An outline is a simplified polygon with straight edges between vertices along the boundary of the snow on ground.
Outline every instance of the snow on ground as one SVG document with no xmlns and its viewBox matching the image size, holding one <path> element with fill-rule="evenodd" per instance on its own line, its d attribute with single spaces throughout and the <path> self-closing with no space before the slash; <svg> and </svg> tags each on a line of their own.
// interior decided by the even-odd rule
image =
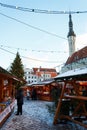
<svg viewBox="0 0 87 130">
<path fill-rule="evenodd" d="M 30 117 L 31 116 L 32 117 L 33 115 L 33 117 L 44 121 L 48 123 L 46 124 L 50 124 L 48 125 L 53 124 L 53 117 L 48 111 L 47 105 L 52 105 L 52 102 L 40 101 L 39 100 L 39 104 L 37 100 L 35 101 L 29 101 L 25 102 L 23 107 L 24 111 L 28 113 Z M 37 106 L 38 104 L 38 108 Z"/>
<path fill-rule="evenodd" d="M 37 101 L 39 100 L 34 101 L 30 100 L 28 102 L 25 98 L 23 108 L 23 115 L 16 116 L 15 113 L 17 109 L 17 106 L 15 106 L 14 112 L 12 114 L 5 123 L 0 130 L 59 130 L 57 129 L 62 130 L 86 130 L 85 128 L 78 125 L 73 124 L 72 122 L 68 122 L 63 124 L 62 122 L 62 124 L 58 124 L 54 126 L 53 123 L 54 116 L 53 115 L 49 113 L 47 105 L 52 105 L 52 102 L 42 101 Z"/>
</svg>

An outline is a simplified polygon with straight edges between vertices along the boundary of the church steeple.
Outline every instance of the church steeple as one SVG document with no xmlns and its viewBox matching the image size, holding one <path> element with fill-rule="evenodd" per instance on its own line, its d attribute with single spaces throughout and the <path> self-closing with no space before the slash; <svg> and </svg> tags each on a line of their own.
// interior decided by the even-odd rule
<svg viewBox="0 0 87 130">
<path fill-rule="evenodd" d="M 76 36 L 73 30 L 73 24 L 71 14 L 69 14 L 69 32 L 67 37 L 72 36 Z"/>
<path fill-rule="evenodd" d="M 69 31 L 67 36 L 69 45 L 69 56 L 71 56 L 75 51 L 75 41 L 76 35 L 73 30 L 73 24 L 71 14 L 69 14 Z"/>
</svg>

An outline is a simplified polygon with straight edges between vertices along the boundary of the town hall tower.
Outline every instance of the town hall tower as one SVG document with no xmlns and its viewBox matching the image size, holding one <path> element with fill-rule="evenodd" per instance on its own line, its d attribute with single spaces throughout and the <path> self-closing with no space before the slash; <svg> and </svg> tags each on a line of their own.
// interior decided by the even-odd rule
<svg viewBox="0 0 87 130">
<path fill-rule="evenodd" d="M 68 40 L 69 48 L 69 56 L 71 56 L 75 51 L 75 43 L 76 35 L 73 30 L 73 24 L 71 14 L 69 14 L 69 32 L 67 36 Z"/>
</svg>

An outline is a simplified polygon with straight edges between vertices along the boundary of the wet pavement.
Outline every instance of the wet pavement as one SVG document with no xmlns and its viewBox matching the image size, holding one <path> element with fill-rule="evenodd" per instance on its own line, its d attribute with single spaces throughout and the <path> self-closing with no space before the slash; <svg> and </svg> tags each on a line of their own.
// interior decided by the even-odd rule
<svg viewBox="0 0 87 130">
<path fill-rule="evenodd" d="M 19 116 L 15 115 L 15 114 L 17 107 L 18 106 L 15 106 L 14 111 L 4 124 L 1 128 L 0 130 L 59 130 L 57 129 L 62 130 L 87 130 L 83 127 L 78 125 L 73 124 L 75 123 L 70 122 L 64 123 L 63 125 L 63 123 L 55 125 L 53 125 L 53 117 L 54 117 L 53 115 L 49 113 L 47 105 L 52 105 L 52 103 L 51 102 L 43 101 L 31 101 L 33 100 L 27 101 L 25 98 L 23 108 L 23 115 L 17 115 Z"/>
</svg>

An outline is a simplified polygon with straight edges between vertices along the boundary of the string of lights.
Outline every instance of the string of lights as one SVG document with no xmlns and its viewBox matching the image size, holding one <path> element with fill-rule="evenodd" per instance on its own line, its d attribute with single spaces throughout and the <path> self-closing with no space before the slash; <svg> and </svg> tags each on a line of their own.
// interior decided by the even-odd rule
<svg viewBox="0 0 87 130">
<path fill-rule="evenodd" d="M 36 59 L 30 57 L 22 56 L 24 55 L 20 56 L 25 59 L 35 61 L 40 62 L 53 63 L 58 63 L 58 61 L 49 61 Z M 0 48 L 0 49 L 11 54 L 16 55 L 15 53 L 1 47 Z M 62 61 L 61 60 L 61 62 L 62 62 Z"/>
<path fill-rule="evenodd" d="M 0 12 L 0 16 L 1 15 L 15 21 L 22 24 L 27 26 L 36 30 L 38 30 L 47 34 L 51 35 L 52 36 L 56 36 L 54 37 L 60 38 L 66 40 L 67 40 L 67 39 L 54 33 L 49 32 L 43 29 L 33 26 L 22 21 L 7 15 Z"/>
<path fill-rule="evenodd" d="M 83 13 L 87 13 L 87 11 L 56 11 L 48 10 L 34 9 L 22 7 L 11 5 L 0 3 L 1 6 L 4 7 L 18 10 L 28 12 L 39 13 L 52 14 L 76 14 Z"/>
<path fill-rule="evenodd" d="M 68 53 L 68 51 L 59 51 L 49 50 L 51 51 L 45 50 L 29 50 L 25 48 L 23 49 L 24 48 L 19 48 L 10 46 L 6 46 L 1 44 L 1 46 L 0 44 L 1 48 L 5 48 L 14 49 L 18 51 L 20 50 L 23 51 L 30 51 L 28 52 L 32 51 L 30 52 L 36 52 L 49 53 Z"/>
<path fill-rule="evenodd" d="M 64 65 L 66 63 L 62 63 L 62 64 L 56 66 L 53 68 L 58 68 Z"/>
</svg>

